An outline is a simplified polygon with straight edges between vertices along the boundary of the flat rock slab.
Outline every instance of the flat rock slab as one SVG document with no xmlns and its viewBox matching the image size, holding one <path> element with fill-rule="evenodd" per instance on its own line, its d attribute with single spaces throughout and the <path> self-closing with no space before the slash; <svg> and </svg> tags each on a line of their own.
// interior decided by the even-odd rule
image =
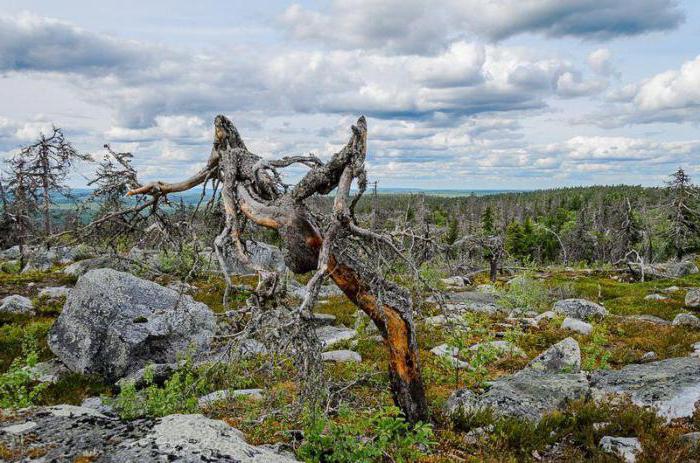
<svg viewBox="0 0 700 463">
<path fill-rule="evenodd" d="M 659 415 L 669 420 L 682 417 L 688 417 L 693 414 L 695 401 L 700 400 L 700 359 L 693 357 L 683 357 L 642 364 L 628 365 L 619 370 L 597 371 L 591 374 L 590 381 L 594 397 L 603 397 L 610 394 L 619 394 L 628 395 L 635 404 L 642 406 L 649 406 L 655 409 Z"/>
<path fill-rule="evenodd" d="M 270 449 L 247 444 L 239 431 L 222 421 L 207 418 L 202 415 L 169 415 L 158 420 L 142 419 L 126 422 L 102 414 L 90 408 L 69 406 L 26 409 L 8 421 L 7 425 L 0 429 L 0 443 L 11 451 L 23 449 L 25 455 L 31 450 L 38 455 L 36 459 L 22 461 L 50 462 L 75 461 L 81 456 L 92 455 L 91 461 L 98 463 L 121 463 L 175 461 L 184 463 L 210 461 L 249 463 L 289 463 L 298 462 L 294 458 L 279 454 Z"/>
<path fill-rule="evenodd" d="M 593 326 L 589 323 L 575 318 L 567 317 L 562 322 L 561 328 L 569 330 L 585 335 L 590 335 L 593 330 Z"/>
<path fill-rule="evenodd" d="M 342 327 L 328 326 L 323 326 L 315 330 L 321 344 L 323 348 L 327 348 L 344 341 L 354 339 L 357 335 L 357 331 L 355 330 Z"/>
<path fill-rule="evenodd" d="M 351 350 L 336 350 L 332 351 L 323 352 L 321 356 L 323 361 L 338 363 L 359 363 L 363 360 L 360 354 Z"/>
</svg>

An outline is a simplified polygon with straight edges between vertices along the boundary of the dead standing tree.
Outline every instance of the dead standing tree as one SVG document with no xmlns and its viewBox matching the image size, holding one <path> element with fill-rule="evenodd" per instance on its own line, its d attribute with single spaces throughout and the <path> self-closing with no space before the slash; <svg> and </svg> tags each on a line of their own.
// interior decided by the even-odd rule
<svg viewBox="0 0 700 463">
<path fill-rule="evenodd" d="M 155 200 L 170 193 L 185 191 L 210 180 L 221 182 L 223 204 L 226 216 L 226 226 L 221 236 L 230 236 L 241 259 L 248 263 L 241 237 L 246 220 L 278 231 L 283 241 L 286 265 L 295 273 L 316 272 L 308 285 L 309 291 L 301 307 L 310 310 L 323 280 L 328 275 L 347 297 L 371 318 L 386 341 L 389 349 L 389 374 L 393 399 L 410 421 L 427 420 L 428 412 L 420 370 L 418 349 L 413 318 L 412 300 L 407 290 L 385 279 L 363 261 L 352 241 L 358 237 L 371 238 L 374 234 L 359 227 L 354 219 L 353 208 L 366 186 L 365 162 L 367 133 L 365 117 L 361 117 L 353 128 L 350 141 L 325 164 L 314 156 L 293 156 L 269 162 L 248 150 L 234 125 L 225 116 L 216 116 L 212 152 L 205 168 L 189 179 L 175 183 L 154 182 L 130 191 L 132 195 L 151 195 Z M 336 189 L 332 222 L 323 233 L 305 203 L 312 195 L 326 195 Z M 283 184 L 277 170 L 298 163 L 308 165 L 311 169 L 294 187 Z M 260 283 L 255 293 L 262 298 L 276 286 L 276 277 L 260 270 Z M 357 179 L 361 194 L 350 200 L 350 186 Z"/>
</svg>

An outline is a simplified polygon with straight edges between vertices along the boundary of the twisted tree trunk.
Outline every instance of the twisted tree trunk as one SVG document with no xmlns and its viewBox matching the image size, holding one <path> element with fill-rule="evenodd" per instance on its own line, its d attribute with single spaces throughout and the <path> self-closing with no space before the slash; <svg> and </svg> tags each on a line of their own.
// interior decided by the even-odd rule
<svg viewBox="0 0 700 463">
<path fill-rule="evenodd" d="M 325 164 L 313 156 L 297 156 L 269 162 L 248 151 L 238 132 L 231 122 L 223 116 L 217 116 L 215 123 L 215 138 L 212 152 L 206 167 L 190 179 L 177 183 L 155 182 L 133 190 L 128 194 L 148 194 L 158 197 L 168 193 L 187 190 L 212 178 L 219 178 L 223 183 L 222 197 L 227 220 L 226 229 L 240 252 L 241 215 L 261 226 L 278 230 L 284 244 L 285 263 L 294 273 L 305 273 L 314 270 L 330 277 L 346 296 L 372 319 L 387 343 L 390 355 L 389 368 L 392 394 L 396 403 L 409 421 L 427 420 L 428 410 L 420 372 L 418 350 L 412 314 L 412 302 L 408 291 L 382 278 L 378 273 L 367 266 L 355 251 L 351 242 L 352 230 L 352 205 L 348 205 L 349 189 L 354 178 L 365 183 L 364 164 L 367 132 L 365 118 L 360 118 L 347 145 Z M 325 236 L 310 214 L 304 201 L 313 194 L 327 194 L 337 188 L 334 210 L 335 221 Z M 274 168 L 287 166 L 294 163 L 301 163 L 313 167 L 300 182 L 288 191 L 284 189 Z"/>
</svg>

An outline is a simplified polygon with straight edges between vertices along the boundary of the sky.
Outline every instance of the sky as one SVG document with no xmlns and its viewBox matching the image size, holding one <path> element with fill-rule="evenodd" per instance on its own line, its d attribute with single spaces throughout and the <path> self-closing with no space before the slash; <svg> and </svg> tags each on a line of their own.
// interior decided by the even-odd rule
<svg viewBox="0 0 700 463">
<path fill-rule="evenodd" d="M 347 141 L 352 123 L 362 114 L 368 117 L 368 176 L 382 187 L 441 189 L 532 189 L 599 184 L 660 185 L 679 165 L 700 182 L 700 2 L 693 0 L 344 0 L 291 2 L 277 1 L 154 1 L 0 0 L 0 158 L 7 158 L 55 124 L 79 150 L 101 159 L 106 142 L 115 150 L 132 152 L 141 180 L 178 180 L 202 168 L 211 149 L 214 116 L 224 113 L 238 127 L 250 151 L 267 158 L 313 153 L 326 160 Z M 85 163 L 71 179 L 72 186 L 85 186 L 95 167 Z M 304 171 L 295 167 L 285 174 L 291 183 Z"/>
</svg>

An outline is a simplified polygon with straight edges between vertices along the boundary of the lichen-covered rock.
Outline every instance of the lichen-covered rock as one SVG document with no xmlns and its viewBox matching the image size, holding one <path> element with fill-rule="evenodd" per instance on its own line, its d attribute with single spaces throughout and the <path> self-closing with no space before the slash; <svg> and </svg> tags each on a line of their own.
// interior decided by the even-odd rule
<svg viewBox="0 0 700 463">
<path fill-rule="evenodd" d="M 590 335 L 593 330 L 593 326 L 589 323 L 575 318 L 567 317 L 563 320 L 561 327 L 563 329 L 571 330 L 584 335 Z"/>
<path fill-rule="evenodd" d="M 604 436 L 600 441 L 599 445 L 603 451 L 616 455 L 621 458 L 627 463 L 634 463 L 638 454 L 642 452 L 642 447 L 639 440 L 636 438 L 622 437 Z"/>
<path fill-rule="evenodd" d="M 358 363 L 362 361 L 362 358 L 360 354 L 351 350 L 335 350 L 331 351 L 323 352 L 321 356 L 322 360 L 325 361 L 337 363 Z"/>
<path fill-rule="evenodd" d="M 198 353 L 209 348 L 215 329 L 215 317 L 206 305 L 193 301 L 190 297 L 135 276 L 109 269 L 97 269 L 87 273 L 80 278 L 68 297 L 61 314 L 51 328 L 48 339 L 49 346 L 59 359 L 74 372 L 100 374 L 110 381 L 114 381 L 151 363 L 174 363 L 179 355 L 188 352 Z"/>
<path fill-rule="evenodd" d="M 686 326 L 692 328 L 696 328 L 696 329 L 700 328 L 700 318 L 692 314 L 686 313 L 683 313 L 676 315 L 671 325 L 678 326 Z"/>
<path fill-rule="evenodd" d="M 595 319 L 600 320 L 606 316 L 608 312 L 604 307 L 596 303 L 583 299 L 566 299 L 555 302 L 553 309 L 554 312 L 565 316 L 587 321 Z"/>
<path fill-rule="evenodd" d="M 326 326 L 322 326 L 315 330 L 317 336 L 323 348 L 328 348 L 343 341 L 354 339 L 357 335 L 357 331 L 353 329 L 349 329 L 344 327 Z"/>
<path fill-rule="evenodd" d="M 53 462 L 77 461 L 82 457 L 89 456 L 89 460 L 96 463 L 123 463 L 171 461 L 190 463 L 206 461 L 248 463 L 292 463 L 298 461 L 293 458 L 280 454 L 269 448 L 247 444 L 239 431 L 222 421 L 210 419 L 200 415 L 169 415 L 158 420 L 141 419 L 125 422 L 113 416 L 103 414 L 93 408 L 62 405 L 54 407 L 40 407 L 24 410 L 13 417 L 6 417 L 0 430 L 0 445 L 12 454 L 37 455 L 36 459 L 27 458 L 21 461 Z"/>
<path fill-rule="evenodd" d="M 224 268 L 229 275 L 242 275 L 256 273 L 254 267 L 260 267 L 271 271 L 282 272 L 286 269 L 283 252 L 276 246 L 261 242 L 250 240 L 246 240 L 244 244 L 252 265 L 248 265 L 240 260 L 236 251 L 233 246 L 231 238 L 227 236 L 221 241 L 221 245 Z M 207 258 L 220 267 L 221 263 L 213 250 L 208 254 Z"/>
<path fill-rule="evenodd" d="M 581 353 L 579 345 L 574 339 L 569 337 L 553 345 L 528 363 L 526 368 L 543 373 L 576 373 L 580 372 L 581 360 Z"/>
<path fill-rule="evenodd" d="M 63 286 L 58 287 L 46 287 L 40 290 L 38 296 L 41 298 L 54 299 L 58 299 L 62 297 L 67 297 L 70 292 L 70 288 Z"/>
<path fill-rule="evenodd" d="M 30 315 L 34 313 L 34 309 L 32 301 L 28 298 L 20 295 L 11 295 L 2 299 L 0 306 L 0 313 Z"/>
<path fill-rule="evenodd" d="M 524 357 L 526 356 L 525 352 L 519 347 L 508 341 L 487 341 L 489 342 L 478 343 L 469 347 L 469 351 L 493 351 L 498 357 L 505 355 Z"/>
<path fill-rule="evenodd" d="M 491 387 L 484 394 L 476 395 L 467 389 L 455 391 L 446 404 L 448 413 L 473 413 L 480 410 L 489 409 L 496 415 L 522 418 L 536 422 L 545 414 L 565 406 L 569 401 L 581 399 L 588 395 L 589 388 L 586 375 L 580 372 L 580 349 L 575 340 L 568 338 L 551 347 L 534 359 L 522 370 L 512 375 L 502 377 L 491 383 Z"/>
<path fill-rule="evenodd" d="M 692 288 L 686 293 L 685 300 L 685 306 L 695 308 L 700 307 L 700 288 Z"/>
<path fill-rule="evenodd" d="M 4 250 L 0 251 L 0 260 L 15 260 L 21 257 L 19 244 L 11 247 Z"/>
<path fill-rule="evenodd" d="M 464 287 L 471 283 L 468 279 L 461 276 L 451 276 L 453 277 L 444 278 L 440 280 L 442 284 L 448 287 Z"/>
<path fill-rule="evenodd" d="M 253 388 L 255 389 L 247 389 L 231 390 L 227 389 L 215 391 L 199 398 L 198 401 L 198 406 L 201 408 L 209 407 L 217 403 L 217 402 L 226 401 L 233 398 L 247 398 L 255 400 L 263 400 L 263 389 Z"/>
<path fill-rule="evenodd" d="M 682 357 L 641 364 L 628 365 L 619 370 L 602 370 L 592 373 L 590 379 L 593 395 L 599 399 L 609 395 L 628 395 L 636 405 L 653 407 L 659 415 L 669 419 L 692 416 L 695 402 L 700 400 L 700 359 L 693 357 Z"/>
</svg>

